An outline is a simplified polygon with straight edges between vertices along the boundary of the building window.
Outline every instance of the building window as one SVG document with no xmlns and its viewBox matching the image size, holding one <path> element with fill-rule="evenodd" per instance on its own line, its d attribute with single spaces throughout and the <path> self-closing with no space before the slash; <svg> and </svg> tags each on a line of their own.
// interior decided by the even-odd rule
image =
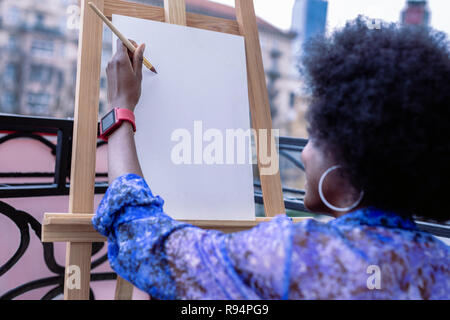
<svg viewBox="0 0 450 320">
<path fill-rule="evenodd" d="M 17 66 L 13 64 L 8 64 L 5 69 L 4 75 L 3 75 L 5 83 L 13 83 L 17 81 L 18 79 L 18 77 Z"/>
<path fill-rule="evenodd" d="M 52 79 L 52 68 L 49 66 L 36 65 L 32 65 L 31 67 L 30 76 L 30 81 L 35 82 L 39 82 L 50 83 Z"/>
<path fill-rule="evenodd" d="M 60 18 L 58 26 L 59 30 L 62 34 L 65 34 L 68 30 L 68 20 L 66 16 L 65 16 L 61 18 Z"/>
<path fill-rule="evenodd" d="M 294 108 L 295 104 L 295 100 L 296 96 L 294 92 L 292 92 L 290 93 L 289 102 L 289 106 L 292 108 Z"/>
<path fill-rule="evenodd" d="M 13 113 L 16 105 L 16 96 L 13 92 L 5 91 L 2 96 L 1 107 L 0 112 L 9 113 Z"/>
<path fill-rule="evenodd" d="M 36 15 L 35 26 L 39 28 L 45 27 L 44 26 L 44 22 L 45 16 L 41 13 L 37 13 Z"/>
<path fill-rule="evenodd" d="M 54 49 L 54 45 L 53 41 L 49 40 L 33 40 L 31 49 L 31 53 L 36 56 L 47 57 L 52 57 L 53 55 Z"/>
<path fill-rule="evenodd" d="M 8 9 L 5 19 L 6 24 L 16 26 L 20 24 L 21 22 L 21 11 L 18 7 L 12 6 Z"/>
<path fill-rule="evenodd" d="M 59 46 L 59 55 L 64 58 L 66 55 L 66 47 L 64 43 L 61 43 Z"/>
<path fill-rule="evenodd" d="M 57 71 L 58 86 L 57 84 L 57 86 L 58 90 L 60 90 L 64 87 L 65 81 L 64 75 L 62 71 L 61 70 Z"/>
<path fill-rule="evenodd" d="M 10 35 L 9 38 L 7 48 L 10 50 L 17 50 L 18 48 L 18 41 L 17 36 L 13 35 Z"/>
<path fill-rule="evenodd" d="M 111 60 L 112 54 L 111 52 L 106 50 L 102 50 L 101 64 L 101 68 L 104 69 L 106 68 L 109 61 Z"/>
<path fill-rule="evenodd" d="M 100 80 L 100 88 L 102 89 L 106 89 L 107 85 L 107 82 L 105 77 L 101 77 Z"/>
<path fill-rule="evenodd" d="M 41 114 L 45 114 L 49 111 L 48 109 L 50 102 L 51 97 L 50 94 L 46 93 L 28 93 L 27 105 L 30 110 L 31 111 L 35 113 Z"/>
<path fill-rule="evenodd" d="M 105 113 L 105 106 L 103 101 L 100 101 L 99 104 L 99 114 L 101 115 Z"/>
</svg>

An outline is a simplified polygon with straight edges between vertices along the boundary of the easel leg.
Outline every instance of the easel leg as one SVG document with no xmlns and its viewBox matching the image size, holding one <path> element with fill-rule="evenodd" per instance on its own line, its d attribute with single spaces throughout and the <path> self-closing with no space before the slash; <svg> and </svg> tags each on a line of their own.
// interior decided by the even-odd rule
<svg viewBox="0 0 450 320">
<path fill-rule="evenodd" d="M 186 9 L 185 0 L 164 0 L 165 18 L 166 22 L 168 23 L 180 25 L 186 26 Z"/>
<path fill-rule="evenodd" d="M 80 243 L 68 242 L 66 248 L 66 267 L 64 289 L 64 300 L 89 300 L 91 253 L 92 251 L 92 243 Z"/>
<path fill-rule="evenodd" d="M 261 144 L 259 134 L 268 133 L 268 144 L 272 143 L 272 122 L 268 94 L 263 65 L 259 36 L 253 1 L 245 0 L 235 0 L 236 12 L 237 19 L 241 33 L 245 38 L 249 94 L 249 99 L 252 118 L 252 124 L 258 135 L 258 150 L 262 147 Z M 266 217 L 272 217 L 276 215 L 285 213 L 285 209 L 279 170 L 275 173 L 270 175 L 260 175 Z M 261 174 L 262 166 L 260 156 L 258 153 L 258 166 Z M 272 159 L 279 155 L 271 155 Z M 266 150 L 272 150 L 268 146 Z M 260 132 L 261 128 L 264 131 Z"/>
<path fill-rule="evenodd" d="M 78 59 L 77 78 L 75 102 L 74 137 L 72 155 L 71 182 L 69 206 L 70 213 L 88 213 L 94 211 L 94 194 L 96 150 L 100 79 L 100 74 L 102 43 L 102 22 L 88 6 L 88 1 L 94 2 L 101 11 L 105 2 L 101 0 L 81 0 L 81 26 L 78 46 Z M 64 299 L 69 300 L 89 300 L 89 287 L 92 243 L 68 243 L 66 254 L 66 280 L 64 290 Z M 72 267 L 79 271 L 79 275 L 81 287 L 68 285 L 69 273 Z"/>
</svg>

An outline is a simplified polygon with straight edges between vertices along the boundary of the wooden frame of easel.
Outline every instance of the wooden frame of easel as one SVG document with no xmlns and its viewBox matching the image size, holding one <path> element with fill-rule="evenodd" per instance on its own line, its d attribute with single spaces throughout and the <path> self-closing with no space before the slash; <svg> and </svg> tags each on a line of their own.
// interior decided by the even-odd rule
<svg viewBox="0 0 450 320">
<path fill-rule="evenodd" d="M 271 134 L 272 122 L 256 19 L 253 2 L 249 0 L 236 0 L 236 21 L 196 14 L 186 13 L 185 0 L 164 0 L 164 8 L 157 7 L 120 0 L 81 0 L 81 23 L 79 43 L 74 128 L 69 209 L 69 214 L 46 213 L 43 220 L 42 242 L 67 242 L 66 257 L 66 270 L 64 290 L 64 299 L 69 300 L 89 300 L 89 290 L 92 242 L 102 242 L 107 240 L 96 232 L 91 223 L 94 207 L 95 162 L 97 134 L 102 37 L 103 24 L 87 4 L 91 1 L 110 19 L 115 14 L 170 23 L 243 36 L 245 40 L 247 64 L 249 99 L 252 118 L 252 125 L 255 130 L 265 129 Z M 186 221 L 203 228 L 216 229 L 225 232 L 235 232 L 251 228 L 275 215 L 285 213 L 284 203 L 279 172 L 273 175 L 261 175 L 260 179 L 262 188 L 266 218 L 258 218 L 254 221 Z M 133 286 L 118 276 L 115 299 L 132 299 Z M 80 267 L 81 289 L 69 289 L 67 285 L 68 267 L 74 265 Z M 258 154 L 258 167 L 262 166 Z"/>
</svg>

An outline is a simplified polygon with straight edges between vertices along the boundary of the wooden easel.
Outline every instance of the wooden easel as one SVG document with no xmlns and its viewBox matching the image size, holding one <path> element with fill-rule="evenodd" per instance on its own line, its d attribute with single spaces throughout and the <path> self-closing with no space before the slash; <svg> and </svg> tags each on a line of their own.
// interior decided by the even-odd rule
<svg viewBox="0 0 450 320">
<path fill-rule="evenodd" d="M 236 21 L 189 13 L 186 13 L 185 0 L 165 0 L 162 8 L 119 0 L 81 0 L 81 26 L 79 40 L 73 147 L 72 158 L 69 214 L 46 213 L 43 221 L 42 242 L 67 242 L 66 257 L 66 270 L 64 296 L 65 300 L 89 300 L 89 290 L 92 242 L 101 242 L 107 240 L 96 232 L 91 223 L 94 207 L 95 159 L 96 152 L 100 74 L 102 43 L 102 22 L 88 6 L 88 2 L 92 1 L 109 19 L 115 14 L 170 23 L 243 36 L 245 40 L 248 78 L 249 98 L 253 129 L 266 129 L 270 135 L 272 127 L 272 122 L 256 19 L 252 0 L 236 0 Z M 225 232 L 235 232 L 251 228 L 273 216 L 285 213 L 280 177 L 279 172 L 273 175 L 261 175 L 260 179 L 262 188 L 266 218 L 258 218 L 254 221 L 187 221 L 202 228 L 215 229 Z M 81 289 L 69 289 L 67 285 L 68 266 L 79 266 L 81 273 Z M 116 299 L 131 299 L 133 288 L 131 284 L 118 277 L 116 289 Z M 258 167 L 262 167 L 258 154 Z"/>
</svg>

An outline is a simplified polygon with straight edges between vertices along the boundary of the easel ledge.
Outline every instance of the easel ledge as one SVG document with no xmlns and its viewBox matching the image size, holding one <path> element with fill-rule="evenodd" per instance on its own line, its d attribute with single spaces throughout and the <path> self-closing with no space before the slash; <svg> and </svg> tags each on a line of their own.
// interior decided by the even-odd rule
<svg viewBox="0 0 450 320">
<path fill-rule="evenodd" d="M 170 12 L 166 17 L 166 12 L 165 8 L 157 7 L 149 5 L 118 0 L 104 0 L 104 12 L 105 16 L 111 19 L 113 14 L 126 16 L 143 19 L 180 24 L 179 21 L 167 21 L 165 17 L 170 18 Z M 238 35 L 242 35 L 237 21 L 233 20 L 198 14 L 188 12 L 184 12 L 185 16 L 181 24 L 192 27 L 213 31 Z"/>
<path fill-rule="evenodd" d="M 108 240 L 98 233 L 94 228 L 92 224 L 93 214 L 46 213 L 42 225 L 43 230 L 42 237 L 42 242 L 79 242 L 83 243 L 94 242 L 104 242 Z M 264 222 L 270 221 L 274 218 L 268 217 L 258 217 L 254 220 L 248 221 L 224 220 L 178 220 L 204 229 L 221 231 L 225 233 L 231 233 L 248 230 Z M 292 219 L 294 223 L 300 222 L 312 218 L 304 217 L 297 217 Z"/>
</svg>

